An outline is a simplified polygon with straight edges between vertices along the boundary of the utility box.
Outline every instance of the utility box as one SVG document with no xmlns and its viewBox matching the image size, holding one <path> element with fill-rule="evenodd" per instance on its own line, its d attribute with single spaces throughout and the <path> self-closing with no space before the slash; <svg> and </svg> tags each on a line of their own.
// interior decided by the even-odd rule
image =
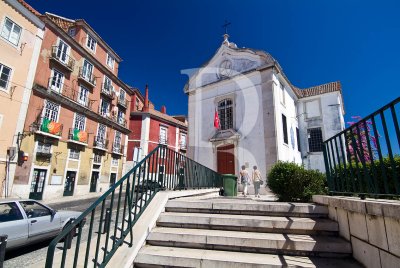
<svg viewBox="0 0 400 268">
<path fill-rule="evenodd" d="M 232 174 L 225 174 L 223 175 L 222 176 L 223 180 L 224 196 L 237 196 L 237 176 Z"/>
</svg>

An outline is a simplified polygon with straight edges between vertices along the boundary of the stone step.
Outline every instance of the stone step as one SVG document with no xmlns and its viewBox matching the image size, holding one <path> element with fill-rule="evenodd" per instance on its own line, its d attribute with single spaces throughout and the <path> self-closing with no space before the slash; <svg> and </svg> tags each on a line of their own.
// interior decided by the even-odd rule
<svg viewBox="0 0 400 268">
<path fill-rule="evenodd" d="M 328 209 L 326 206 L 306 203 L 295 203 L 277 202 L 249 200 L 242 198 L 214 198 L 206 200 L 169 200 L 165 208 L 167 212 L 183 212 L 204 213 L 227 214 L 250 215 L 279 216 L 304 217 L 327 217 L 328 213 Z"/>
<path fill-rule="evenodd" d="M 337 235 L 338 231 L 338 224 L 335 222 L 328 219 L 312 218 L 290 217 L 262 216 L 240 215 L 217 214 L 195 213 L 163 212 L 157 220 L 157 226 L 162 227 L 205 229 L 225 230 L 236 231 L 261 232 L 291 234 L 314 234 Z"/>
<path fill-rule="evenodd" d="M 289 255 L 332 257 L 350 257 L 352 252 L 350 243 L 341 238 L 329 236 L 317 236 L 288 234 L 266 233 L 243 232 L 233 231 L 207 230 L 157 227 L 152 230 L 147 239 L 148 244 L 156 246 L 170 246 L 186 248 L 196 248 L 245 252 L 282 254 Z"/>
<path fill-rule="evenodd" d="M 134 262 L 134 267 L 191 267 L 208 268 L 212 267 L 225 268 L 248 268 L 269 267 L 273 268 L 282 267 L 304 267 L 335 268 L 339 267 L 354 268 L 360 268 L 362 267 L 353 260 L 344 258 L 325 258 L 294 256 L 267 254 L 235 252 L 212 250 L 165 247 L 152 246 L 146 245 L 139 252 Z"/>
</svg>

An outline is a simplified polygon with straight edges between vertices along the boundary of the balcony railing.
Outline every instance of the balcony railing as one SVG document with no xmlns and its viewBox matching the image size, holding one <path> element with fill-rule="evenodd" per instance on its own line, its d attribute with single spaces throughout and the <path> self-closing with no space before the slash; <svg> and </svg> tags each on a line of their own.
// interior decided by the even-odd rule
<svg viewBox="0 0 400 268">
<path fill-rule="evenodd" d="M 161 144 L 166 145 L 168 142 L 166 137 L 160 136 L 159 139 L 159 144 Z"/>
<path fill-rule="evenodd" d="M 102 94 L 111 99 L 114 99 L 115 97 L 115 92 L 113 91 L 113 87 L 110 85 L 106 83 L 102 83 L 101 92 Z"/>
<path fill-rule="evenodd" d="M 127 120 L 125 118 L 116 116 L 111 116 L 111 119 L 120 125 L 124 127 L 126 127 L 127 123 Z"/>
<path fill-rule="evenodd" d="M 40 158 L 51 158 L 52 155 L 51 150 L 51 146 L 43 146 L 39 147 L 39 145 L 36 152 L 36 156 Z"/>
<path fill-rule="evenodd" d="M 110 119 L 108 120 L 112 120 L 113 117 L 110 115 L 110 111 L 109 110 L 105 110 L 101 108 L 103 107 L 99 106 L 98 113 L 105 118 Z"/>
<path fill-rule="evenodd" d="M 52 46 L 51 58 L 50 56 L 50 58 L 61 64 L 66 69 L 72 72 L 75 65 L 75 60 L 73 59 L 59 48 L 58 46 Z"/>
<path fill-rule="evenodd" d="M 124 148 L 124 146 L 119 143 L 115 143 L 115 141 L 112 146 L 112 152 L 118 154 L 123 154 Z"/>
<path fill-rule="evenodd" d="M 89 99 L 88 97 L 83 95 L 78 91 L 69 86 L 65 83 L 61 83 L 53 82 L 53 77 L 50 77 L 48 83 L 48 89 L 63 96 L 64 97 L 69 99 L 88 109 L 92 110 L 92 106 L 93 100 Z"/>
<path fill-rule="evenodd" d="M 400 198 L 400 128 L 396 111 L 399 111 L 400 105 L 400 97 L 364 118 L 355 118 L 359 122 L 353 122 L 351 126 L 342 131 L 325 141 L 323 148 L 325 164 L 329 190 L 330 194 L 349 195 L 357 195 L 363 198 L 367 197 L 392 198 Z"/>
<path fill-rule="evenodd" d="M 186 150 L 187 148 L 187 147 L 186 143 L 180 143 L 180 149 L 182 150 Z"/>
<path fill-rule="evenodd" d="M 118 97 L 118 104 L 125 108 L 127 108 L 127 101 L 125 97 L 124 98 Z"/>
<path fill-rule="evenodd" d="M 37 133 L 43 134 L 47 134 L 61 137 L 62 135 L 63 128 L 63 124 L 53 121 L 50 119 L 43 117 L 44 118 L 40 118 L 35 122 L 32 125 Z"/>
<path fill-rule="evenodd" d="M 89 134 L 86 132 L 78 129 L 72 128 L 70 128 L 69 131 L 68 139 L 73 142 L 75 142 L 87 144 L 88 142 L 88 138 Z"/>
<path fill-rule="evenodd" d="M 100 149 L 107 150 L 108 146 L 108 142 L 109 142 L 108 140 L 98 136 L 95 136 L 94 138 L 94 142 L 93 146 L 98 149 Z"/>
<path fill-rule="evenodd" d="M 97 86 L 96 85 L 96 78 L 92 73 L 88 74 L 88 73 L 83 71 L 83 67 L 80 67 L 79 70 L 79 74 L 78 78 L 85 82 L 89 85 L 93 87 Z"/>
</svg>

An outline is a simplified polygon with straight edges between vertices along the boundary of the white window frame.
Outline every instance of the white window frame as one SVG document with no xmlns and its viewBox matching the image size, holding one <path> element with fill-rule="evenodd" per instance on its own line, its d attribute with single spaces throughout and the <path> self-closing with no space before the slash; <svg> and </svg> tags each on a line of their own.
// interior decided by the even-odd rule
<svg viewBox="0 0 400 268">
<path fill-rule="evenodd" d="M 78 103 L 82 104 L 80 105 L 88 106 L 89 98 L 90 91 L 89 90 L 87 87 L 80 85 L 80 90 L 78 96 L 78 100 L 77 98 Z M 85 90 L 86 94 L 84 96 L 84 100 L 81 99 L 83 89 Z"/>
<path fill-rule="evenodd" d="M 183 144 L 185 148 L 187 144 L 186 142 L 187 140 L 187 135 L 184 133 L 180 133 L 180 143 L 181 147 Z M 184 139 L 181 138 L 184 137 Z M 181 141 L 185 140 L 184 141 L 184 142 Z"/>
<path fill-rule="evenodd" d="M 18 47 L 21 37 L 23 28 L 8 17 L 5 17 L 3 21 L 2 27 L 1 29 L 0 36 L 9 43 L 16 47 Z M 18 27 L 20 29 L 17 40 L 16 41 L 18 42 L 14 43 L 10 40 L 10 38 L 15 28 L 16 27 Z M 4 29 L 6 26 L 6 24 L 7 20 L 11 22 L 12 24 L 11 29 L 8 36 L 3 35 Z"/>
<path fill-rule="evenodd" d="M 114 140 L 114 144 L 120 145 L 119 146 L 120 148 L 122 145 L 122 133 L 116 130 L 115 131 Z M 117 143 L 117 137 L 119 138 Z"/>
<path fill-rule="evenodd" d="M 115 61 L 114 57 L 111 56 L 110 53 L 107 53 L 106 64 L 107 66 L 113 70 L 114 70 Z M 111 65 L 110 63 L 111 60 Z"/>
<path fill-rule="evenodd" d="M 86 59 L 85 58 L 82 66 L 82 75 L 85 80 L 90 81 L 93 76 L 94 69 L 94 65 L 89 61 Z M 85 68 L 85 64 L 86 62 L 88 67 L 91 66 L 91 68 Z M 89 74 L 88 70 L 91 69 L 91 71 Z"/>
<path fill-rule="evenodd" d="M 126 98 L 126 94 L 125 89 L 124 91 L 121 87 L 120 89 L 119 94 L 119 99 L 121 100 L 125 100 Z M 121 97 L 122 96 L 124 97 Z"/>
<path fill-rule="evenodd" d="M 54 122 L 58 122 L 60 112 L 61 108 L 62 107 L 58 104 L 48 100 L 45 100 L 43 111 L 42 118 L 47 118 L 52 121 Z M 55 107 L 58 107 L 57 110 L 56 120 L 54 120 L 54 111 L 48 114 L 51 116 L 47 117 L 46 116 L 47 106 L 49 103 Z M 50 111 L 52 111 L 51 109 Z"/>
<path fill-rule="evenodd" d="M 74 126 L 73 124 L 74 129 L 78 129 L 82 131 L 85 131 L 86 123 L 86 116 L 82 114 L 76 113 L 75 112 L 74 121 Z"/>
<path fill-rule="evenodd" d="M 91 34 L 87 33 L 86 46 L 91 51 L 94 53 L 96 52 L 97 42 L 97 41 Z M 91 47 L 92 45 L 93 47 L 93 48 Z M 91 43 L 90 41 L 91 39 Z"/>
<path fill-rule="evenodd" d="M 103 84 L 103 88 L 105 91 L 110 93 L 111 94 L 113 86 L 112 81 L 110 78 L 105 75 L 104 74 Z"/>
<path fill-rule="evenodd" d="M 70 51 L 70 46 L 63 40 L 59 38 L 58 39 L 57 46 L 57 50 L 56 55 L 57 59 L 64 63 L 64 64 L 68 64 L 68 62 Z M 57 57 L 58 51 L 60 48 L 61 44 L 64 44 L 66 48 L 65 56 L 65 60 L 62 60 L 61 56 L 63 55 L 61 53 L 59 58 L 58 55 Z"/>
<path fill-rule="evenodd" d="M 0 87 L 0 90 L 3 91 L 8 92 L 9 90 L 9 86 L 11 79 L 12 74 L 13 72 L 12 68 L 8 66 L 1 63 L 0 64 L 0 78 L 1 80 L 1 76 L 3 72 L 3 69 L 6 68 L 10 70 L 8 77 L 8 81 L 7 79 L 6 84 L 4 88 L 2 87 Z"/>
<path fill-rule="evenodd" d="M 100 129 L 100 125 L 103 126 L 104 126 L 104 132 L 102 136 L 103 142 L 104 140 L 104 143 L 107 138 L 107 126 L 103 124 L 99 123 L 98 126 L 96 134 L 97 137 L 101 136 L 99 135 L 101 127 Z"/>
<path fill-rule="evenodd" d="M 43 143 L 45 142 L 38 141 L 37 143 L 36 152 L 43 153 L 51 153 L 52 151 L 52 144 L 48 143 Z"/>
<path fill-rule="evenodd" d="M 282 82 L 279 82 L 280 94 L 280 101 L 283 106 L 287 105 L 286 104 L 285 95 L 285 88 Z"/>
<path fill-rule="evenodd" d="M 119 109 L 118 108 L 117 117 L 117 122 L 121 124 L 123 123 L 125 118 L 125 114 L 123 110 Z"/>
<path fill-rule="evenodd" d="M 50 86 L 51 90 L 52 90 L 60 94 L 62 93 L 64 82 L 65 77 L 64 73 L 54 68 L 53 68 L 51 72 L 51 77 Z M 56 74 L 60 75 L 60 81 L 53 82 Z M 54 86 L 53 84 L 54 82 Z"/>
<path fill-rule="evenodd" d="M 103 155 L 94 153 L 93 156 L 93 163 L 95 164 L 99 164 L 100 165 L 102 160 L 102 156 Z M 96 161 L 96 157 L 100 158 L 99 159 L 99 162 Z"/>
<path fill-rule="evenodd" d="M 108 117 L 110 113 L 111 102 L 107 101 L 102 98 L 101 97 L 100 111 L 100 115 L 105 116 L 107 116 Z M 103 110 L 103 103 L 108 103 L 107 108 L 105 112 Z M 108 112 L 108 116 L 107 114 Z"/>
<path fill-rule="evenodd" d="M 69 149 L 69 151 L 68 156 L 69 160 L 79 161 L 80 157 L 80 150 L 74 149 L 73 148 Z"/>
<path fill-rule="evenodd" d="M 168 128 L 164 126 L 160 126 L 159 133 L 159 141 L 162 145 L 163 144 L 168 144 Z M 162 139 L 162 130 L 164 130 L 165 135 L 164 140 L 163 140 Z M 163 141 L 163 142 L 163 143 L 161 142 Z"/>
<path fill-rule="evenodd" d="M 119 159 L 115 157 L 112 157 L 111 164 L 113 166 L 118 166 L 119 162 Z"/>
</svg>

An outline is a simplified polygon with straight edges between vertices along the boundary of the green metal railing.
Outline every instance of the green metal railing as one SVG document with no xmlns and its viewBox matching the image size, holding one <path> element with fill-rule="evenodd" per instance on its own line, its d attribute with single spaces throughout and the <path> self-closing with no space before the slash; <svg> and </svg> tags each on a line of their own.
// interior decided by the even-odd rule
<svg viewBox="0 0 400 268">
<path fill-rule="evenodd" d="M 353 195 L 357 195 L 361 197 L 400 198 L 400 133 L 398 120 L 396 112 L 399 108 L 400 96 L 388 104 L 371 114 L 354 123 L 349 127 L 324 142 L 323 151 L 329 190 L 330 194 Z"/>
<path fill-rule="evenodd" d="M 57 267 L 75 267 L 83 265 L 83 267 L 105 267 L 119 247 L 125 243 L 132 247 L 133 235 L 131 229 L 158 191 L 163 190 L 197 189 L 204 188 L 221 187 L 221 175 L 214 171 L 168 148 L 164 145 L 159 145 L 128 172 L 75 220 L 62 231 L 49 245 L 46 261 L 46 268 Z M 73 235 L 77 229 L 77 235 Z M 58 250 L 59 255 L 55 256 Z"/>
</svg>

